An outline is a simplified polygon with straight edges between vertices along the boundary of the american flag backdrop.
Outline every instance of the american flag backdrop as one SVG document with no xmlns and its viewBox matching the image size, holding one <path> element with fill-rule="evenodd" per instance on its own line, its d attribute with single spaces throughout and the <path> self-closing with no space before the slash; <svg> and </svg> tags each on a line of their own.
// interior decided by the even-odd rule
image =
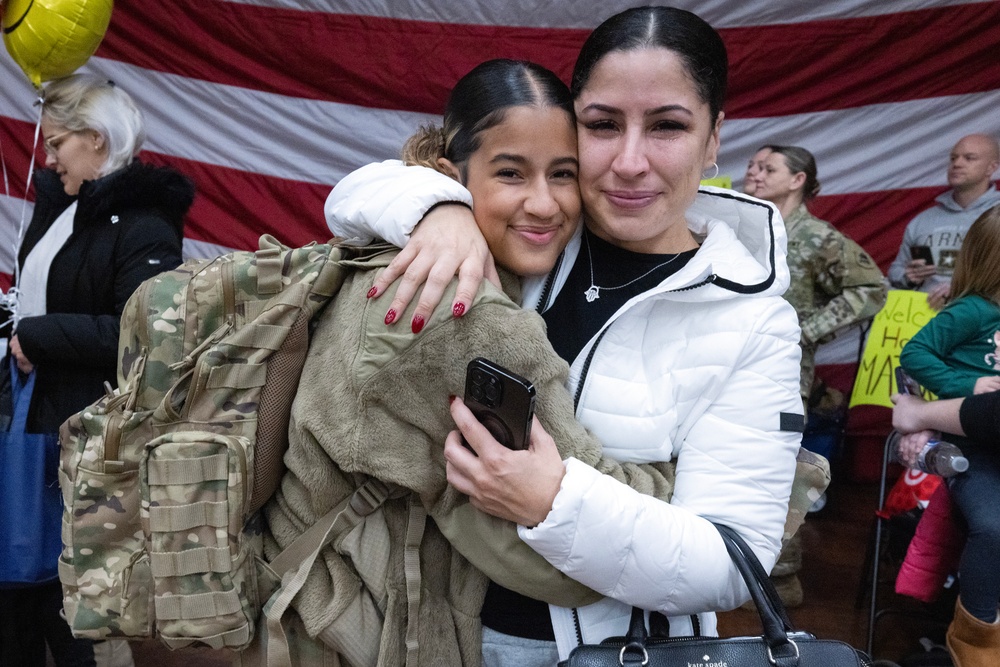
<svg viewBox="0 0 1000 667">
<path fill-rule="evenodd" d="M 104 43 L 83 69 L 109 77 L 135 97 L 146 116 L 149 134 L 144 160 L 173 166 L 193 178 L 199 191 L 186 228 L 185 252 L 192 257 L 254 247 L 260 234 L 267 232 L 292 245 L 327 237 L 321 206 L 331 187 L 348 171 L 371 161 L 395 157 L 404 140 L 421 124 L 437 118 L 453 83 L 479 61 L 495 57 L 525 58 L 544 64 L 568 80 L 577 51 L 588 31 L 609 15 L 635 4 L 576 0 L 118 0 Z M 694 11 L 720 30 L 731 54 L 730 88 L 719 166 L 739 186 L 747 159 L 763 143 L 798 144 L 816 154 L 823 191 L 811 209 L 861 243 L 885 269 L 896 252 L 906 222 L 944 189 L 948 151 L 959 137 L 976 131 L 1000 136 L 1000 2 L 992 0 L 678 0 L 672 4 Z M 37 116 L 34 88 L 7 54 L 0 51 L 0 141 L 8 182 L 0 194 L 0 272 L 10 274 L 22 209 L 30 219 L 32 192 L 24 193 Z"/>
</svg>

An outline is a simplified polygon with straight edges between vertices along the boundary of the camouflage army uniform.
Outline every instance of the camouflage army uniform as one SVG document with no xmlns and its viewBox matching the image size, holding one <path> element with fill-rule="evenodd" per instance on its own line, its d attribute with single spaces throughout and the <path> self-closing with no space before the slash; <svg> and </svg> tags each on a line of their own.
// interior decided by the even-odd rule
<svg viewBox="0 0 1000 667">
<path fill-rule="evenodd" d="M 839 329 L 874 316 L 885 303 L 887 289 L 883 275 L 873 259 L 856 243 L 845 236 L 828 223 L 812 216 L 803 204 L 785 219 L 788 238 L 788 263 L 792 282 L 783 297 L 796 309 L 802 331 L 801 392 L 804 402 L 808 397 L 815 371 L 815 352 L 817 347 Z"/>
</svg>

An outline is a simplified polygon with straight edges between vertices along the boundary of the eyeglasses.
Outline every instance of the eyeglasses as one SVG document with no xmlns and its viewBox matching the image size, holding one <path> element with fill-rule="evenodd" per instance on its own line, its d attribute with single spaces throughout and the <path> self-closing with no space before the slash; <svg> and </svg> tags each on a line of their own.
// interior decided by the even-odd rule
<svg viewBox="0 0 1000 667">
<path fill-rule="evenodd" d="M 68 130 L 48 138 L 43 143 L 43 149 L 46 155 L 50 157 L 54 156 L 62 144 L 63 142 L 63 138 L 75 132 L 76 131 Z"/>
</svg>

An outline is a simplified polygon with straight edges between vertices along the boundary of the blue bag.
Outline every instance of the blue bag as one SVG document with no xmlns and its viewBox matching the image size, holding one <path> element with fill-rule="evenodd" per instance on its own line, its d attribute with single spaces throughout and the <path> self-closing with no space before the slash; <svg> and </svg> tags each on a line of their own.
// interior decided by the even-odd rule
<svg viewBox="0 0 1000 667">
<path fill-rule="evenodd" d="M 9 368 L 12 415 L 9 430 L 0 434 L 0 588 L 19 587 L 57 579 L 57 564 L 61 548 L 61 530 L 62 500 L 58 482 L 59 446 L 57 434 L 26 434 L 26 425 L 35 379 L 34 371 L 25 378 L 17 370 L 15 361 L 11 355 Z"/>
</svg>

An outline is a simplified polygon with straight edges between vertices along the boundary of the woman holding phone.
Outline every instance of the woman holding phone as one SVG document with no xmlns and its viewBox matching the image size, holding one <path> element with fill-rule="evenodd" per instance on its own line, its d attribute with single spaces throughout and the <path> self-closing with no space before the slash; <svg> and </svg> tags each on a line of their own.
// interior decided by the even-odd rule
<svg viewBox="0 0 1000 667">
<path fill-rule="evenodd" d="M 788 283 L 783 226 L 775 207 L 731 191 L 698 187 L 702 173 L 716 162 L 727 73 L 727 55 L 719 34 L 693 13 L 671 8 L 646 7 L 623 11 L 604 22 L 585 41 L 571 83 L 577 120 L 584 224 L 549 275 L 525 280 L 522 303 L 541 312 L 556 350 L 571 363 L 569 387 L 575 398 L 577 417 L 603 442 L 607 454 L 624 461 L 676 461 L 676 483 L 670 504 L 643 496 L 571 458 L 559 461 L 548 439 L 536 428 L 530 450 L 515 453 L 500 447 L 459 401 L 452 404 L 452 414 L 477 456 L 465 449 L 453 433 L 445 446 L 449 481 L 483 510 L 518 523 L 521 538 L 557 568 L 609 597 L 592 606 L 545 609 L 494 585 L 483 608 L 485 664 L 549 665 L 578 645 L 625 633 L 632 604 L 666 614 L 671 635 L 715 634 L 714 611 L 736 607 L 746 594 L 712 521 L 731 525 L 748 541 L 766 568 L 772 565 L 779 550 L 803 419 L 799 390 L 799 330 L 793 309 L 780 297 Z M 341 219 L 332 230 L 343 236 L 377 235 L 397 241 L 433 204 L 462 198 L 452 182 L 427 183 L 426 173 L 393 165 L 371 165 L 338 185 L 328 203 L 328 217 Z M 431 309 L 442 278 L 462 264 L 462 285 L 450 304 L 453 314 L 462 315 L 473 275 L 483 272 L 481 259 L 447 258 L 441 266 L 410 249 L 399 260 L 415 259 L 416 272 L 394 286 L 389 308 L 394 322 L 427 274 L 431 276 L 409 318 L 413 331 Z M 432 213 L 448 219 L 421 223 L 420 236 L 454 247 L 462 209 L 440 205 Z M 431 194 L 418 205 L 394 207 L 384 196 L 418 180 Z M 378 278 L 369 295 L 378 295 L 401 270 L 399 261 Z"/>
<path fill-rule="evenodd" d="M 568 368 L 549 346 L 541 317 L 518 307 L 508 295 L 488 284 L 478 292 L 462 319 L 433 313 L 419 337 L 390 328 L 378 303 L 364 298 L 373 279 L 398 252 L 385 244 L 358 250 L 339 294 L 317 319 L 291 414 L 286 474 L 265 511 L 270 534 L 265 536 L 265 552 L 269 561 L 372 476 L 399 489 L 383 506 L 389 553 L 368 554 L 350 540 L 324 549 L 292 604 L 291 635 L 299 639 L 294 651 L 303 665 L 338 652 L 350 665 L 402 664 L 408 652 L 417 665 L 479 665 L 482 639 L 479 617 L 488 576 L 513 589 L 562 605 L 586 604 L 601 597 L 550 566 L 518 538 L 515 525 L 475 511 L 464 497 L 447 487 L 442 444 L 453 424 L 448 412 L 449 396 L 462 396 L 468 362 L 482 356 L 532 380 L 539 394 L 535 413 L 561 448 L 551 456 L 558 467 L 563 455 L 576 457 L 638 490 L 666 499 L 672 488 L 672 465 L 639 465 L 602 458 L 600 444 L 575 421 L 571 398 L 564 388 Z M 495 255 L 507 293 L 515 297 L 521 292 L 517 276 L 545 276 L 577 229 L 580 212 L 575 131 L 570 91 L 554 74 L 536 64 L 495 59 L 478 66 L 460 80 L 450 95 L 443 128 L 424 128 L 403 149 L 408 163 L 428 165 L 462 182 L 478 201 L 478 224 Z M 348 643 L 327 631 L 343 613 L 357 605 L 380 627 L 352 633 Z M 419 613 L 411 613 L 405 565 L 417 554 L 420 562 Z M 407 549 L 410 529 L 424 526 L 417 551 Z M 412 516 L 411 500 L 428 514 L 426 526 Z M 388 559 L 385 569 L 373 568 L 374 581 L 365 577 L 380 559 Z M 384 595 L 367 596 L 382 586 Z"/>
</svg>

